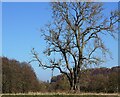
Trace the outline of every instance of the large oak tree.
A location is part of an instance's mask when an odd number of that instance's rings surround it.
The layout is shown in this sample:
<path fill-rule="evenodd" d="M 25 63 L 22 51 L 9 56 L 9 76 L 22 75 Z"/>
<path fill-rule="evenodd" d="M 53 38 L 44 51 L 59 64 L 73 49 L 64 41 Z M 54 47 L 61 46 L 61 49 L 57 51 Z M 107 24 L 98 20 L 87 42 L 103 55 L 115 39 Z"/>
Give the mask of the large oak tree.
<path fill-rule="evenodd" d="M 110 12 L 110 16 L 109 17 L 104 15 L 104 10 L 103 5 L 102 3 L 88 2 L 55 2 L 51 4 L 53 16 L 53 21 L 44 27 L 46 28 L 41 30 L 45 41 L 46 41 L 48 45 L 45 51 L 44 52 L 48 58 L 49 64 L 47 63 L 42 62 L 38 55 L 38 54 L 33 48 L 32 52 L 33 56 L 34 56 L 32 61 L 36 61 L 39 63 L 40 67 L 47 68 L 55 69 L 56 68 L 62 73 L 66 75 L 69 81 L 71 91 L 72 90 L 76 90 L 80 91 L 80 82 L 81 70 L 92 65 L 98 65 L 104 62 L 105 56 L 108 56 L 109 50 L 104 43 L 105 39 L 103 39 L 103 37 L 109 35 L 115 38 L 116 32 L 118 31 L 117 28 L 116 24 L 118 23 L 119 19 L 119 12 L 115 11 Z"/>

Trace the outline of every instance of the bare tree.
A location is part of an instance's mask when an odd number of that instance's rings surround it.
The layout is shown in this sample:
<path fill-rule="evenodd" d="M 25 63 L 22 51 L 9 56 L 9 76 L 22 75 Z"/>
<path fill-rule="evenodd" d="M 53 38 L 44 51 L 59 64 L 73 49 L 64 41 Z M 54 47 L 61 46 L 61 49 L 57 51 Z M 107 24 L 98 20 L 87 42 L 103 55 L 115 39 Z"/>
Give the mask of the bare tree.
<path fill-rule="evenodd" d="M 72 90 L 76 90 L 80 91 L 80 82 L 81 70 L 85 68 L 86 67 L 98 65 L 103 63 L 105 58 L 108 54 L 109 53 L 109 49 L 107 49 L 105 45 L 102 37 L 104 36 L 111 35 L 114 39 L 116 34 L 117 28 L 116 24 L 119 20 L 119 12 L 115 11 L 111 12 L 109 17 L 105 17 L 104 13 L 103 12 L 103 5 L 102 3 L 84 2 L 57 2 L 58 3 L 53 3 L 51 4 L 53 13 L 53 21 L 47 25 L 46 25 L 44 30 L 42 30 L 42 34 L 44 38 L 48 45 L 44 53 L 48 56 L 49 64 L 44 64 L 40 59 L 37 52 L 33 49 L 32 52 L 33 56 L 33 60 L 31 61 L 36 61 L 39 63 L 40 67 L 53 69 L 57 68 L 60 72 L 61 73 L 66 75 L 69 81 L 71 91 Z"/>

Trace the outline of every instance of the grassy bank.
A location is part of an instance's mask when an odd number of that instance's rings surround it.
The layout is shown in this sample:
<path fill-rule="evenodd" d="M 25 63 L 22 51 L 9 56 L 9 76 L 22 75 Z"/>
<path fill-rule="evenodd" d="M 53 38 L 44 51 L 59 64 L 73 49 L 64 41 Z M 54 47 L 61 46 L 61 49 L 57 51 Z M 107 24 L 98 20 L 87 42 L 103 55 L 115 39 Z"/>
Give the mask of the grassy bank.
<path fill-rule="evenodd" d="M 120 97 L 120 96 L 110 95 L 4 95 L 1 97 Z"/>
<path fill-rule="evenodd" d="M 3 94 L 2 97 L 120 97 L 120 96 L 119 96 L 116 94 L 74 94 L 76 95 L 70 94 Z"/>

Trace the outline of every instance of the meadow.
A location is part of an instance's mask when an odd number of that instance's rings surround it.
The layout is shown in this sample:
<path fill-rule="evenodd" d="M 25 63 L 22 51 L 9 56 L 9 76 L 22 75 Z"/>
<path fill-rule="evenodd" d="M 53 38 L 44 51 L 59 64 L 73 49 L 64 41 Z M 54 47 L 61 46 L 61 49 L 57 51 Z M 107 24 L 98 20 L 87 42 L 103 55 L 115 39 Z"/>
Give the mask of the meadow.
<path fill-rule="evenodd" d="M 120 95 L 116 94 L 4 94 L 0 97 L 120 97 Z"/>
<path fill-rule="evenodd" d="M 4 95 L 1 97 L 120 97 L 120 96 L 119 96 L 115 95 L 117 96 L 113 95 Z"/>

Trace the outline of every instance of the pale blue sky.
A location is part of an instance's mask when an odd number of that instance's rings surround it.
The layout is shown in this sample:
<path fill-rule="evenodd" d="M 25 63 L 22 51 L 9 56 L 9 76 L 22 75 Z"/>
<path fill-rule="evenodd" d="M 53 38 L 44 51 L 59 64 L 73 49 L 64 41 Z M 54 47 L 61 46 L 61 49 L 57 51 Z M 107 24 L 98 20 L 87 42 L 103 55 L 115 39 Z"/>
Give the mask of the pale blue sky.
<path fill-rule="evenodd" d="M 0 22 L 1 20 L 0 25 L 0 57 L 2 54 L 2 3 L 0 1 Z"/>
<path fill-rule="evenodd" d="M 57 2 L 59 0 L 0 0 L 3 2 Z M 59 1 L 68 2 L 79 2 L 84 1 L 82 2 L 86 1 L 84 2 L 89 2 L 91 1 L 90 0 L 61 0 Z M 119 2 L 119 0 L 91 0 L 92 1 L 97 2 Z"/>
<path fill-rule="evenodd" d="M 24 61 L 30 61 L 31 57 L 31 53 L 30 52 L 33 47 L 40 53 L 40 56 L 44 62 L 45 58 L 45 57 L 42 53 L 42 52 L 45 48 L 45 42 L 40 35 L 40 33 L 39 29 L 43 27 L 47 23 L 51 20 L 51 10 L 49 4 L 50 3 L 45 3 L 41 2 L 37 3 L 34 2 L 30 3 L 31 2 L 23 3 L 12 3 L 6 2 L 2 3 L 2 55 L 7 57 L 11 59 L 15 59 L 21 62 Z M 105 42 L 108 48 L 110 48 L 111 51 L 113 55 L 114 60 L 110 60 L 103 66 L 107 67 L 110 67 L 118 65 L 118 41 L 113 39 L 109 37 L 105 39 Z M 49 70 L 43 71 L 45 70 L 40 69 L 37 64 L 33 63 L 32 62 L 32 67 L 33 67 L 39 79 L 44 80 L 50 79 L 51 75 L 51 71 Z M 104 6 L 105 10 L 106 9 L 104 13 L 108 16 L 108 12 L 112 9 L 117 9 L 118 6 L 117 3 L 105 3 Z M 55 71 L 54 75 L 59 74 L 57 73 L 59 72 Z"/>

